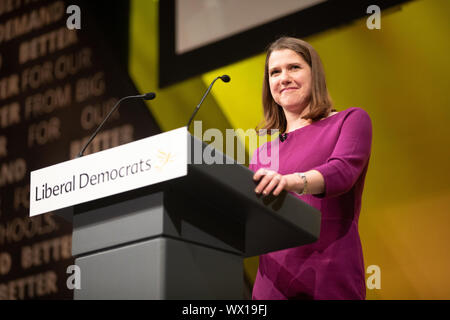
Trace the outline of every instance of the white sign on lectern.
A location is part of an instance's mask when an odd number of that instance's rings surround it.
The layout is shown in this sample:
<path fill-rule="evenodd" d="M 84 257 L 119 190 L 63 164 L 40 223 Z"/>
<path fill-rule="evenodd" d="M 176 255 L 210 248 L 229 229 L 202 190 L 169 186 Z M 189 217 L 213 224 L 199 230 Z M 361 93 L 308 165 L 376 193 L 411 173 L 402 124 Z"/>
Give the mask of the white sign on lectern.
<path fill-rule="evenodd" d="M 30 216 L 33 216 L 120 193 L 180 177 L 187 175 L 188 147 L 188 132 L 186 126 L 174 130 L 79 158 L 37 170 L 31 172 L 30 191 Z"/>

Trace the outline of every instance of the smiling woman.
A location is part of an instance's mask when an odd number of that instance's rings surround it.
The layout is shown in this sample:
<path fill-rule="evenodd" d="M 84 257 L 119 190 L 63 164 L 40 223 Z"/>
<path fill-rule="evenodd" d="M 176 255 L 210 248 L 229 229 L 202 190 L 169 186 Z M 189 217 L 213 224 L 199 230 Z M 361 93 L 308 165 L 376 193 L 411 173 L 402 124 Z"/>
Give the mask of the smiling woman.
<path fill-rule="evenodd" d="M 254 154 L 250 167 L 255 172 L 254 179 L 258 183 L 254 191 L 258 194 L 278 196 L 283 190 L 291 192 L 305 202 L 321 211 L 322 215 L 320 238 L 316 243 L 266 254 L 261 256 L 253 291 L 253 299 L 365 299 L 365 274 L 362 250 L 358 229 L 362 193 L 371 151 L 372 130 L 370 116 L 361 108 L 351 108 L 337 113 L 333 111 L 325 80 L 324 72 L 318 53 L 307 43 L 299 39 L 283 37 L 270 45 L 266 58 L 263 92 L 263 105 L 265 120 L 261 127 L 265 129 L 279 129 L 282 134 L 280 138 L 261 146 Z M 278 169 L 259 161 L 262 152 L 278 152 Z"/>
<path fill-rule="evenodd" d="M 299 115 L 305 115 L 307 111 L 306 107 L 309 103 L 311 90 L 311 69 L 301 56 L 289 49 L 273 51 L 269 59 L 269 80 L 270 90 L 274 100 L 278 105 L 282 105 L 285 111 L 285 115 L 288 117 Z"/>
<path fill-rule="evenodd" d="M 269 47 L 266 58 L 264 79 L 263 86 L 263 105 L 265 121 L 263 129 L 279 129 L 281 133 L 286 132 L 287 121 L 284 111 L 280 106 L 290 108 L 288 104 L 285 105 L 280 99 L 282 91 L 289 88 L 297 91 L 294 95 L 294 104 L 296 99 L 300 99 L 303 101 L 297 101 L 298 107 L 302 109 L 303 113 L 301 118 L 315 121 L 328 116 L 332 109 L 332 103 L 327 89 L 324 70 L 320 58 L 315 50 L 306 42 L 296 38 L 283 37 L 276 41 Z M 306 109 L 305 101 L 310 105 Z"/>

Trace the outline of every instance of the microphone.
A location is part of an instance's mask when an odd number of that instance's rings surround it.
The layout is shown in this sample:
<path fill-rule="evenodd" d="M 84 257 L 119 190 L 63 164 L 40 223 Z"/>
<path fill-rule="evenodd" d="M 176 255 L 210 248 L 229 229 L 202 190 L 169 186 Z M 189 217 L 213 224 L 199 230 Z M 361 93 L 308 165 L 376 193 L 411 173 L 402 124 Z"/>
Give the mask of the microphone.
<path fill-rule="evenodd" d="M 127 96 L 120 99 L 110 111 L 107 115 L 102 122 L 91 136 L 87 142 L 83 147 L 79 153 L 76 158 L 82 157 L 84 152 L 88 146 L 96 136 L 105 123 L 111 115 L 118 107 L 122 101 L 129 99 L 132 99 L 141 98 L 144 100 L 151 100 L 155 98 L 156 96 L 155 92 L 151 92 L 141 95 Z"/>
<path fill-rule="evenodd" d="M 189 131 L 189 127 L 192 121 L 199 109 L 204 100 L 210 91 L 212 87 L 216 80 L 220 79 L 219 78 L 224 82 L 226 83 L 230 81 L 232 79 L 227 75 L 223 75 L 217 77 L 213 80 L 197 106 L 191 116 L 187 124 L 187 128 Z"/>
<path fill-rule="evenodd" d="M 286 141 L 288 137 L 288 133 L 282 133 L 284 134 L 280 134 L 279 137 L 281 141 L 282 142 Z"/>
<path fill-rule="evenodd" d="M 155 98 L 156 96 L 157 95 L 153 92 L 150 92 L 145 94 L 141 97 L 145 100 L 151 100 Z M 139 97 L 138 95 L 137 97 Z"/>
<path fill-rule="evenodd" d="M 223 82 L 227 83 L 231 80 L 229 76 L 227 75 L 223 75 L 219 77 L 221 78 Z"/>

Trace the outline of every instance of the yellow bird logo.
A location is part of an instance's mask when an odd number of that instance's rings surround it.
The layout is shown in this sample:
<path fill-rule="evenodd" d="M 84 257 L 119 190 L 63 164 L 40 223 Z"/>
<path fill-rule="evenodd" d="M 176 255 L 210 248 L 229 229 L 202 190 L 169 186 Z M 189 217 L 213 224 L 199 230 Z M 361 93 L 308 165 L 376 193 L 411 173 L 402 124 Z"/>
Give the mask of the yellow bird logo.
<path fill-rule="evenodd" d="M 174 156 L 171 152 L 167 153 L 160 150 L 158 150 L 157 156 L 159 164 L 154 167 L 160 171 L 169 163 L 174 161 Z"/>

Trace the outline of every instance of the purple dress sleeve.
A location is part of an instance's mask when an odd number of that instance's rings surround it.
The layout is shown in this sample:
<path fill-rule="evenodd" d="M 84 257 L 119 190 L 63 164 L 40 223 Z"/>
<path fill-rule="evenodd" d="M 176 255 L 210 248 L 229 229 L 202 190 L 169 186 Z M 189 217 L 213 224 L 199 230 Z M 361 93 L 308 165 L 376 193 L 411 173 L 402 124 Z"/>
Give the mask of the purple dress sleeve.
<path fill-rule="evenodd" d="M 325 192 L 316 197 L 331 197 L 338 196 L 349 191 L 353 187 L 360 176 L 368 161 L 370 156 L 372 136 L 372 125 L 369 115 L 362 109 L 358 109 L 354 112 L 348 113 L 347 117 L 343 123 L 339 137 L 335 147 L 332 153 L 325 163 L 313 168 L 321 173 L 325 181 Z"/>

